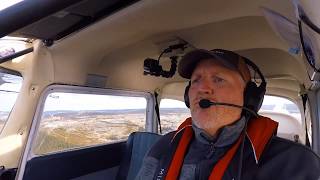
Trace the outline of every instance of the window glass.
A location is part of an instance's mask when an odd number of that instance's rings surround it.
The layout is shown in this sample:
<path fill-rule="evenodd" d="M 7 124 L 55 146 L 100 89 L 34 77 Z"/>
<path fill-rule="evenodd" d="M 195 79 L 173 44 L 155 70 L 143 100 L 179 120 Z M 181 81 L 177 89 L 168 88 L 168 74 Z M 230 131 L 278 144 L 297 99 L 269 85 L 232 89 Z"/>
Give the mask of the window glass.
<path fill-rule="evenodd" d="M 301 118 L 301 113 L 297 105 L 293 102 L 285 98 L 274 96 L 265 96 L 264 99 L 263 104 L 259 112 L 260 115 L 266 116 L 278 122 L 279 122 L 278 132 L 277 135 L 283 138 L 302 143 L 304 144 L 305 142 L 305 137 L 304 139 L 305 134 L 303 130 Z"/>
<path fill-rule="evenodd" d="M 191 116 L 190 113 L 190 111 L 186 106 L 184 102 L 178 100 L 168 99 L 162 99 L 160 103 L 160 107 L 159 112 L 160 110 L 161 123 L 162 133 L 165 134 L 172 131 L 176 130 L 181 123 L 187 118 Z"/>
<path fill-rule="evenodd" d="M 145 127 L 147 102 L 145 97 L 137 97 L 106 95 L 84 94 L 56 92 L 48 95 L 45 104 L 37 136 L 33 148 L 34 154 L 42 154 L 87 146 L 90 146 L 121 141 L 126 139 L 131 132 L 138 131 L 144 131 Z"/>
<path fill-rule="evenodd" d="M 301 120 L 301 114 L 299 109 L 297 105 L 291 101 L 287 99 L 282 97 L 272 96 L 266 95 L 264 98 L 264 100 L 261 108 L 259 112 L 272 112 L 281 113 L 289 115 L 293 117 L 300 123 L 302 123 Z"/>
<path fill-rule="evenodd" d="M 311 146 L 312 144 L 312 121 L 308 121 L 306 122 L 307 126 L 307 131 L 308 139 Z M 308 105 L 306 106 L 305 115 L 307 117 L 311 117 L 310 110 L 309 106 Z M 308 100 L 306 104 L 309 104 Z"/>
<path fill-rule="evenodd" d="M 0 120 L 0 133 L 5 123 L 6 122 L 11 111 L 14 105 L 21 87 L 22 81 L 22 77 L 17 75 L 13 75 L 8 73 L 4 71 L 0 71 Z"/>
<path fill-rule="evenodd" d="M 23 38 L 6 36 L 2 38 L 0 38 L 0 58 L 5 58 L 5 57 L 16 53 L 26 49 L 28 45 L 31 41 L 27 40 L 29 39 Z M 20 56 L 15 58 L 10 62 L 16 63 L 20 62 L 24 57 L 24 55 L 22 55 Z M 1 2 L 0 4 L 0 10 L 1 8 Z"/>

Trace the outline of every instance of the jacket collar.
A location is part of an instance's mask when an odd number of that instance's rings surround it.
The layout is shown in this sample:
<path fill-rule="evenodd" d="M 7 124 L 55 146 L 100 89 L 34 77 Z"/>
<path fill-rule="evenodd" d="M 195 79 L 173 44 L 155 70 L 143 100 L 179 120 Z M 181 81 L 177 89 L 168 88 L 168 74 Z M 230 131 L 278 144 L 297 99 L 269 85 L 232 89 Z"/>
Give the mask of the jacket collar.
<path fill-rule="evenodd" d="M 228 146 L 234 143 L 239 137 L 241 133 L 245 127 L 247 122 L 245 116 L 242 116 L 239 120 L 232 124 L 227 126 L 223 127 L 220 132 L 215 138 L 211 136 L 202 129 L 197 127 L 194 123 L 192 123 L 192 127 L 195 135 L 195 140 L 203 144 L 209 145 L 213 145 L 214 147 L 221 148 Z M 257 165 L 258 163 L 258 159 L 256 154 L 257 154 L 251 139 L 250 138 L 246 132 L 246 137 L 249 141 L 252 154 L 253 155 L 256 162 Z"/>
<path fill-rule="evenodd" d="M 192 127 L 195 134 L 195 138 L 197 142 L 198 141 L 204 144 L 212 144 L 216 147 L 224 147 L 228 146 L 232 144 L 236 141 L 243 130 L 244 127 L 246 122 L 245 117 L 241 117 L 239 120 L 232 124 L 224 127 L 222 128 L 216 137 L 213 137 L 211 136 L 202 129 L 197 127 L 193 122 Z"/>

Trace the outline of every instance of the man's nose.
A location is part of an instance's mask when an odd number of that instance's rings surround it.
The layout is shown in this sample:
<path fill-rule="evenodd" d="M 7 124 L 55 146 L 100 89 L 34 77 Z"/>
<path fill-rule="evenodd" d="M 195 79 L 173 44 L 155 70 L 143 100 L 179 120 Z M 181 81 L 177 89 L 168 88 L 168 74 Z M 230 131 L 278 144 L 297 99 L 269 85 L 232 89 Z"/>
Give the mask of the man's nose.
<path fill-rule="evenodd" d="M 213 89 L 209 82 L 206 80 L 204 80 L 200 82 L 198 87 L 198 91 L 204 93 L 208 94 L 213 93 Z"/>

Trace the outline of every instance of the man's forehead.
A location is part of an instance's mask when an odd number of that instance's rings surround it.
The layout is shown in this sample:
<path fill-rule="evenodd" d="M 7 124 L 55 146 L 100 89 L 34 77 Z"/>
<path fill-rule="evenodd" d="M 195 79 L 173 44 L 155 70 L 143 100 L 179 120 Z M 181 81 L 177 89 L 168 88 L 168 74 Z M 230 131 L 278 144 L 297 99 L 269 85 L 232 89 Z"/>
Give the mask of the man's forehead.
<path fill-rule="evenodd" d="M 211 58 L 209 59 L 204 59 L 199 61 L 196 65 L 192 74 L 196 71 L 201 68 L 202 69 L 206 69 L 214 71 L 225 70 L 232 71 L 236 71 L 234 70 L 229 68 L 222 64 L 222 63 Z"/>
<path fill-rule="evenodd" d="M 218 61 L 213 60 L 215 59 L 209 58 L 211 59 L 204 59 L 198 62 L 192 73 L 191 77 L 195 76 L 196 75 L 200 75 L 205 71 L 200 71 L 203 70 L 207 70 L 204 72 L 220 73 L 234 75 L 239 76 L 242 80 L 242 77 L 238 71 L 227 67 L 225 65 Z"/>

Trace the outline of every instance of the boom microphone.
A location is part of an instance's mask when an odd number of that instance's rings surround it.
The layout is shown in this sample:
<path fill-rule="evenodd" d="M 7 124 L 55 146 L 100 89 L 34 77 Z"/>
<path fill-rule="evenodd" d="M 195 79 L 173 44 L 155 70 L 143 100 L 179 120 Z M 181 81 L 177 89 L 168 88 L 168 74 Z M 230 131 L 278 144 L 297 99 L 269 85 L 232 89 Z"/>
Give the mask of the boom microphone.
<path fill-rule="evenodd" d="M 217 106 L 216 105 L 220 106 L 218 105 L 225 106 L 229 106 L 238 108 L 243 109 L 251 113 L 255 116 L 258 116 L 257 113 L 250 109 L 246 107 L 238 105 L 227 103 L 217 102 L 213 102 L 207 99 L 201 99 L 199 103 L 199 106 L 204 109 L 207 108 L 208 108 L 213 105 Z"/>

